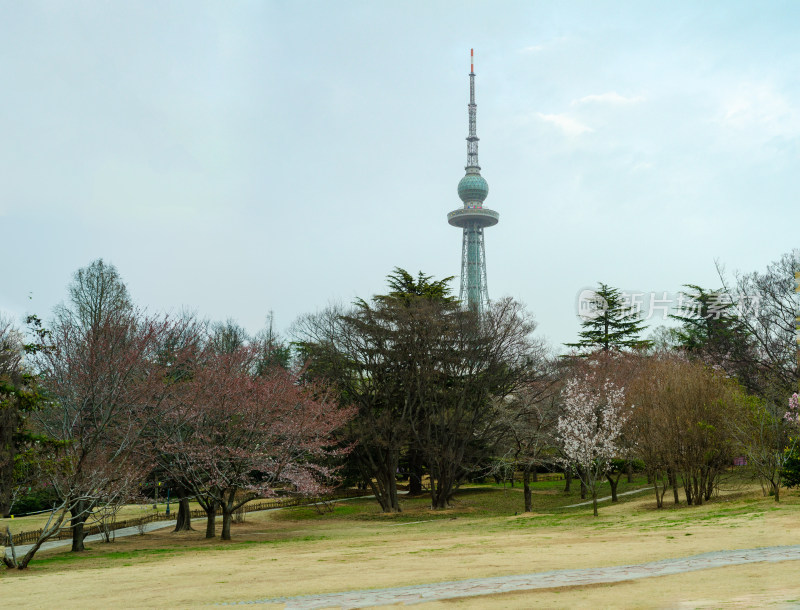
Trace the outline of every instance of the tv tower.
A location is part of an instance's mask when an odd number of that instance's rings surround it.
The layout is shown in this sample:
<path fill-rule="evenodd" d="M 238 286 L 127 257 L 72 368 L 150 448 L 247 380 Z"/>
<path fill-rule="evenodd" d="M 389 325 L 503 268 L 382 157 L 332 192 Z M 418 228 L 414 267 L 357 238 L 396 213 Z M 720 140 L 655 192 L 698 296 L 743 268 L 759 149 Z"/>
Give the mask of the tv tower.
<path fill-rule="evenodd" d="M 458 194 L 464 206 L 451 212 L 447 216 L 449 224 L 463 229 L 460 295 L 460 299 L 463 304 L 480 315 L 486 310 L 489 302 L 485 257 L 484 228 L 498 224 L 500 214 L 482 206 L 488 195 L 488 183 L 480 174 L 480 167 L 478 163 L 478 138 L 476 134 L 476 120 L 474 50 L 471 49 L 470 98 L 468 107 L 469 125 L 469 134 L 467 138 L 467 157 L 466 174 L 458 184 Z"/>

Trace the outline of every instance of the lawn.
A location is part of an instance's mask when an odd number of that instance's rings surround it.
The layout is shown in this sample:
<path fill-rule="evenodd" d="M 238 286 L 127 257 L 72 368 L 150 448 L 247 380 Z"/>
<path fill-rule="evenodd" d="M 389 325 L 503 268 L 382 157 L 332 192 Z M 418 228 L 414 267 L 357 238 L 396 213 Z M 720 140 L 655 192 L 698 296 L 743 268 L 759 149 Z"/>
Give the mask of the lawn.
<path fill-rule="evenodd" d="M 534 484 L 534 513 L 522 514 L 522 490 L 498 485 L 471 486 L 460 491 L 451 510 L 431 511 L 425 498 L 405 499 L 400 515 L 382 515 L 373 500 L 357 499 L 334 503 L 332 512 L 320 514 L 315 508 L 303 507 L 249 514 L 245 523 L 235 526 L 231 543 L 203 539 L 203 530 L 176 534 L 166 530 L 116 540 L 113 544 L 93 543 L 85 554 L 73 554 L 60 550 L 42 553 L 25 573 L 4 573 L 0 578 L 0 599 L 10 606 L 106 607 L 123 603 L 128 607 L 180 607 L 365 588 L 397 586 L 458 579 L 528 573 L 559 569 L 630 564 L 719 550 L 800 543 L 800 494 L 790 491 L 778 505 L 751 486 L 736 482 L 722 489 L 719 497 L 704 506 L 655 509 L 652 491 L 621 497 L 619 504 L 602 503 L 598 519 L 591 516 L 591 507 L 564 508 L 579 501 L 578 493 L 563 494 L 563 481 Z M 740 566 L 625 583 L 513 594 L 429 604 L 472 607 L 677 606 L 720 606 L 722 602 L 749 606 L 800 599 L 800 585 L 795 584 L 799 561 L 776 564 Z M 642 485 L 641 479 L 628 488 Z"/>

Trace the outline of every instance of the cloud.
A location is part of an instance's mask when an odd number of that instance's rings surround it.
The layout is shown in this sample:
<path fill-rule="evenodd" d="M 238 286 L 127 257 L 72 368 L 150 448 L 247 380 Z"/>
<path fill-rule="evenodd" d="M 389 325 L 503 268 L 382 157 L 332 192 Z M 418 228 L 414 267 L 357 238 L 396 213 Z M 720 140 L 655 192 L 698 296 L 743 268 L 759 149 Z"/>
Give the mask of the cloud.
<path fill-rule="evenodd" d="M 566 134 L 570 136 L 575 136 L 594 131 L 592 128 L 565 114 L 549 114 L 537 113 L 538 118 L 554 125 L 560 129 Z"/>
<path fill-rule="evenodd" d="M 600 103 L 616 105 L 626 105 L 639 103 L 646 99 L 642 96 L 626 97 L 614 92 L 608 92 L 600 94 L 592 94 L 570 102 L 573 106 L 581 104 L 592 103 Z"/>
<path fill-rule="evenodd" d="M 760 84 L 748 83 L 739 87 L 737 91 L 727 96 L 723 103 L 721 122 L 737 128 L 757 127 L 768 131 L 773 134 L 797 133 L 800 122 L 800 116 L 797 109 L 785 96 L 778 92 L 769 84 Z"/>

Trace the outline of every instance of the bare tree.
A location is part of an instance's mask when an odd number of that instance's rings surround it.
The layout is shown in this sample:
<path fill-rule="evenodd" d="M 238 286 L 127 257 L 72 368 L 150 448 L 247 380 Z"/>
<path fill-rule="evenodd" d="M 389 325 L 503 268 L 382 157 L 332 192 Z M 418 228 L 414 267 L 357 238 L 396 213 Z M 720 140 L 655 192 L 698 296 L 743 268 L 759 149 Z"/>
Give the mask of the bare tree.
<path fill-rule="evenodd" d="M 638 377 L 633 380 L 628 389 L 628 399 L 636 404 L 637 450 L 653 477 L 659 506 L 667 485 L 674 487 L 676 503 L 678 480 L 680 476 L 688 504 L 698 505 L 710 499 L 718 483 L 719 477 L 731 463 L 739 447 L 733 433 L 735 422 L 744 422 L 746 398 L 740 386 L 718 369 L 712 368 L 700 361 L 690 361 L 679 355 L 661 354 L 643 363 Z"/>
<path fill-rule="evenodd" d="M 523 471 L 524 512 L 532 512 L 531 474 L 539 467 L 557 463 L 557 449 L 556 428 L 560 407 L 558 402 L 554 380 L 550 375 L 540 379 L 523 385 L 511 396 L 500 402 L 500 417 L 504 430 L 502 446 L 506 447 L 505 456 L 518 468 Z"/>
<path fill-rule="evenodd" d="M 125 500 L 132 495 L 147 464 L 134 450 L 141 435 L 146 411 L 164 395 L 163 375 L 157 365 L 156 348 L 169 323 L 165 320 L 150 320 L 133 311 L 105 320 L 99 327 L 85 328 L 70 316 L 61 318 L 52 330 L 52 340 L 37 356 L 42 383 L 52 400 L 31 416 L 38 430 L 56 443 L 49 462 L 54 465 L 42 474 L 63 501 L 63 509 L 70 512 L 74 551 L 83 550 L 83 531 L 86 520 L 98 504 Z"/>
<path fill-rule="evenodd" d="M 796 390 L 800 375 L 795 338 L 797 307 L 794 293 L 795 287 L 794 273 L 800 268 L 800 250 L 794 250 L 771 263 L 764 272 L 753 272 L 746 274 L 736 274 L 732 280 L 727 277 L 721 265 L 716 265 L 725 290 L 726 297 L 734 306 L 753 346 L 747 365 L 753 371 L 750 375 L 753 379 L 748 388 L 777 404 L 783 404 L 786 395 Z"/>

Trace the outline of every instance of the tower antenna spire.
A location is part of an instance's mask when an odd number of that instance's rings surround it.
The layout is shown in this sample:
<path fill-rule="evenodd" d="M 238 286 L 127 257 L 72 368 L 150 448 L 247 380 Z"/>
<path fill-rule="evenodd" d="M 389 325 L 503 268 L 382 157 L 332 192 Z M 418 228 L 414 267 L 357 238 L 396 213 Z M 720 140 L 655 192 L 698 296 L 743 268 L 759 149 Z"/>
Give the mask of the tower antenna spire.
<path fill-rule="evenodd" d="M 479 139 L 476 134 L 476 122 L 477 106 L 475 100 L 475 84 L 474 61 L 474 50 L 471 49 L 471 71 L 469 75 L 470 81 L 470 97 L 468 107 L 468 120 L 469 130 L 467 140 L 468 146 L 468 155 L 466 169 L 467 173 L 480 173 L 480 167 L 478 161 L 478 143 Z"/>

